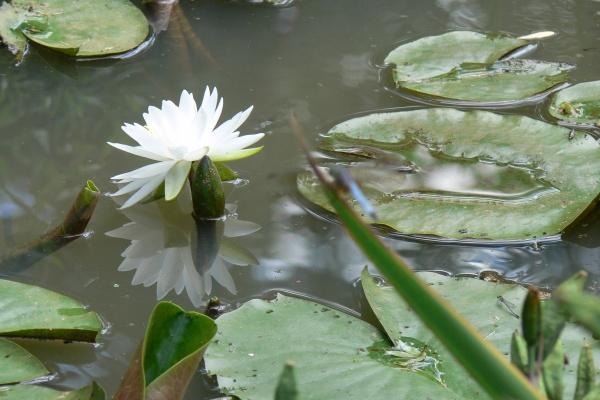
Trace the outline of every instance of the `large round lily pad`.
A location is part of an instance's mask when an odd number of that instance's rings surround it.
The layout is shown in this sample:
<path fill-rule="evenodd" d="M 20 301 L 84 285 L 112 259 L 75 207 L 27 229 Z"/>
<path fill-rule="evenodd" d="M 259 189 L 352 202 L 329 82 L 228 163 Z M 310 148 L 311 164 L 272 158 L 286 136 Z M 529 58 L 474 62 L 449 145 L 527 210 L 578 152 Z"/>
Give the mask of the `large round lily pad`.
<path fill-rule="evenodd" d="M 559 91 L 553 97 L 549 109 L 550 114 L 560 120 L 571 123 L 593 125 L 600 126 L 600 81 L 591 81 L 577 84 L 568 88 Z"/>
<path fill-rule="evenodd" d="M 321 147 L 340 157 L 351 155 L 360 157 L 350 165 L 351 173 L 362 185 L 366 195 L 376 209 L 379 224 L 386 225 L 404 234 L 422 234 L 457 239 L 471 238 L 478 239 L 527 240 L 560 233 L 583 213 L 596 199 L 600 190 L 600 145 L 588 134 L 552 125 L 527 117 L 512 115 L 501 115 L 485 111 L 462 111 L 451 109 L 426 109 L 372 114 L 351 119 L 334 126 Z M 297 176 L 298 190 L 309 200 L 329 210 L 330 206 L 315 177 L 308 171 Z"/>
<path fill-rule="evenodd" d="M 379 284 L 364 270 L 362 277 L 362 288 L 384 332 L 361 320 L 331 308 L 313 302 L 280 295 L 273 301 L 251 300 L 232 312 L 223 315 L 217 320 L 218 332 L 204 356 L 208 373 L 217 375 L 220 390 L 243 399 L 272 399 L 279 373 L 284 363 L 288 361 L 294 362 L 299 399 L 368 399 L 372 398 L 417 400 L 426 399 L 489 399 L 487 395 L 455 360 L 391 287 Z M 508 356 L 512 333 L 520 327 L 519 313 L 527 290 L 517 285 L 491 282 L 470 278 L 454 278 L 432 273 L 419 273 L 420 278 L 432 285 L 443 298 L 462 313 L 484 337 Z M 565 374 L 566 398 L 571 398 L 575 387 L 575 366 L 579 350 L 584 342 L 596 345 L 590 334 L 579 328 L 569 325 L 562 334 L 561 340 L 571 362 Z"/>
<path fill-rule="evenodd" d="M 400 46 L 389 53 L 384 62 L 393 66 L 393 78 L 397 86 L 432 96 L 449 99 L 491 103 L 524 100 L 541 93 L 567 80 L 568 76 L 567 71 L 573 67 L 566 64 L 533 60 L 501 59 L 513 51 L 527 45 L 529 41 L 499 34 L 494 35 L 465 31 L 456 31 L 424 38 Z"/>
<path fill-rule="evenodd" d="M 459 387 L 456 394 L 425 374 L 411 371 L 409 366 L 401 367 L 402 360 L 384 354 L 390 347 L 385 336 L 370 324 L 336 310 L 309 301 L 278 295 L 274 301 L 251 300 L 235 311 L 223 315 L 217 320 L 218 332 L 205 354 L 205 364 L 209 373 L 217 375 L 220 388 L 226 393 L 235 395 L 242 399 L 272 399 L 280 372 L 287 361 L 293 361 L 296 366 L 295 371 L 300 399 L 328 399 L 361 400 L 375 397 L 385 399 L 421 399 L 432 398 L 455 399 L 472 398 L 470 390 L 464 391 Z"/>
<path fill-rule="evenodd" d="M 4 5 L 0 11 L 0 34 L 5 42 L 21 51 L 24 43 L 20 36 L 24 35 L 30 40 L 46 47 L 72 55 L 81 56 L 99 56 L 125 52 L 137 46 L 145 40 L 149 31 L 147 20 L 141 11 L 127 0 L 12 0 L 10 6 Z"/>

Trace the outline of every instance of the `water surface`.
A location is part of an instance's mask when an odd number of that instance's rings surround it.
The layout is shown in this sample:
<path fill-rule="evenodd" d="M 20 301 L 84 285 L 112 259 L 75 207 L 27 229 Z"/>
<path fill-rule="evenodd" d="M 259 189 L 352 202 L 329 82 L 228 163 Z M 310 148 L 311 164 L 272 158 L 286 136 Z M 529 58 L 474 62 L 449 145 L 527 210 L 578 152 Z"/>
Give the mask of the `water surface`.
<path fill-rule="evenodd" d="M 234 238 L 237 245 L 249 250 L 258 262 L 258 266 L 239 266 L 223 260 L 223 267 L 231 279 L 212 280 L 210 293 L 233 305 L 280 288 L 359 310 L 361 302 L 355 282 L 366 262 L 337 225 L 308 213 L 297 200 L 294 174 L 304 166 L 287 120 L 292 109 L 313 141 L 336 122 L 357 112 L 414 105 L 383 88 L 373 60 L 396 43 L 455 29 L 510 32 L 519 35 L 544 30 L 558 31 L 558 37 L 543 43 L 533 56 L 542 59 L 575 64 L 572 82 L 598 79 L 600 3 L 592 1 L 524 0 L 519 1 L 447 0 L 404 1 L 392 0 L 302 0 L 287 8 L 273 8 L 221 1 L 184 1 L 172 11 L 170 23 L 150 47 L 130 59 L 77 62 L 34 47 L 20 66 L 14 66 L 9 52 L 0 52 L 0 254 L 13 249 L 59 222 L 83 181 L 91 177 L 104 192 L 115 190 L 108 178 L 144 163 L 104 144 L 127 140 L 119 127 L 124 122 L 140 122 L 147 105 L 158 105 L 162 99 L 177 99 L 183 88 L 202 94 L 206 85 L 217 86 L 225 99 L 225 116 L 230 116 L 253 103 L 256 108 L 244 127 L 246 132 L 266 132 L 262 154 L 233 164 L 249 184 L 228 187 L 228 201 L 236 205 L 237 218 L 260 225 L 260 231 Z M 36 343 L 30 346 L 51 368 L 60 371 L 57 387 L 77 387 L 95 378 L 110 392 L 114 392 L 144 330 L 145 320 L 156 303 L 157 286 L 130 285 L 136 271 L 117 271 L 129 241 L 105 235 L 130 221 L 110 198 L 103 198 L 89 227 L 90 234 L 29 268 L 9 274 L 9 278 L 39 285 L 71 295 L 101 313 L 111 326 L 98 347 Z M 397 239 L 390 242 L 416 269 L 468 273 L 494 269 L 511 278 L 544 286 L 554 285 L 581 268 L 598 277 L 600 256 L 599 223 L 593 214 L 566 240 L 541 245 L 483 247 L 472 245 L 449 245 Z M 189 389 L 187 399 L 218 397 L 208 381 L 198 374 Z M 172 290 L 166 297 L 189 309 L 195 307 L 184 291 L 178 296 Z M 501 111 L 536 116 L 540 113 L 536 105 Z M 186 234 L 173 241 L 175 247 L 185 248 Z"/>

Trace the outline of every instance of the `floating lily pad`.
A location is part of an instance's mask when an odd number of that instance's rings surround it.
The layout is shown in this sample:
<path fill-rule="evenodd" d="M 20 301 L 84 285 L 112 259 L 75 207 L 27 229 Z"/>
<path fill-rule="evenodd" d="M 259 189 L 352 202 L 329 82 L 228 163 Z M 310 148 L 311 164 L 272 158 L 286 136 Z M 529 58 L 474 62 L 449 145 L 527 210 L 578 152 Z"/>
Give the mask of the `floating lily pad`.
<path fill-rule="evenodd" d="M 522 116 L 497 114 L 490 112 L 432 108 L 426 109 L 372 114 L 348 120 L 332 127 L 321 147 L 341 158 L 353 155 L 354 162 L 349 165 L 351 173 L 362 185 L 366 195 L 376 210 L 379 224 L 388 226 L 403 234 L 423 234 L 455 239 L 479 239 L 524 240 L 559 234 L 594 203 L 600 191 L 600 145 L 589 135 Z M 297 183 L 300 192 L 310 201 L 331 211 L 330 206 L 316 178 L 309 171 L 298 174 Z"/>
<path fill-rule="evenodd" d="M 593 125 L 600 126 L 600 81 L 593 81 L 578 84 L 562 90 L 556 93 L 553 97 L 549 109 L 550 114 L 560 120 L 572 123 Z"/>
<path fill-rule="evenodd" d="M 100 400 L 105 400 L 105 392 L 96 384 L 94 383 L 90 385 L 77 390 L 65 392 L 39 386 L 27 385 L 20 385 L 8 386 L 0 388 L 0 399 L 13 400 Z"/>
<path fill-rule="evenodd" d="M 22 347 L 15 343 L 4 339 L 0 339 L 0 385 L 13 384 L 32 380 L 49 374 L 49 372 L 41 362 L 34 356 Z"/>
<path fill-rule="evenodd" d="M 509 354 L 512 333 L 520 328 L 521 323 L 519 317 L 526 290 L 518 285 L 491 282 L 470 278 L 453 278 L 433 273 L 420 273 L 419 276 L 431 284 L 442 297 L 472 323 L 486 339 L 503 352 Z M 425 346 L 435 349 L 442 361 L 441 368 L 446 372 L 444 379 L 449 388 L 459 385 L 476 385 L 469 377 L 465 376 L 461 366 L 452 361 L 451 356 L 432 333 L 423 325 L 418 317 L 409 308 L 392 287 L 378 284 L 365 270 L 362 275 L 361 283 L 366 296 L 374 312 L 392 341 L 402 344 L 407 338 L 418 338 Z M 563 398 L 568 399 L 572 398 L 576 385 L 576 361 L 583 343 L 593 344 L 596 360 L 600 353 L 597 344 L 590 333 L 572 324 L 567 324 L 560 338 L 569 361 L 564 373 L 565 394 Z M 475 396 L 468 399 L 484 398 Z"/>
<path fill-rule="evenodd" d="M 27 45 L 25 36 L 15 29 L 17 28 L 20 23 L 22 17 L 9 2 L 4 2 L 0 7 L 0 38 L 3 43 L 8 46 L 9 50 L 20 58 L 23 54 Z"/>
<path fill-rule="evenodd" d="M 511 53 L 527 45 L 528 41 L 504 35 L 490 35 L 466 31 L 455 31 L 440 35 L 423 38 L 400 46 L 389 53 L 384 62 L 393 66 L 393 78 L 397 86 L 432 96 L 451 99 L 478 102 L 500 102 L 524 100 L 547 90 L 567 80 L 571 65 L 533 60 L 501 59 Z"/>
<path fill-rule="evenodd" d="M 217 375 L 219 386 L 225 393 L 237 396 L 243 400 L 269 398 L 273 397 L 282 365 L 289 361 L 294 363 L 297 386 L 302 399 L 336 399 L 395 398 L 411 400 L 430 398 L 453 399 L 488 399 L 487 395 L 452 357 L 392 288 L 378 283 L 364 270 L 362 277 L 362 287 L 379 323 L 385 330 L 385 334 L 366 322 L 339 311 L 310 301 L 279 295 L 273 301 L 251 300 L 232 312 L 223 315 L 217 321 L 219 329 L 215 339 L 206 352 L 205 361 L 208 372 Z M 519 313 L 527 290 L 517 285 L 491 282 L 470 278 L 453 278 L 433 273 L 419 273 L 420 277 L 435 288 L 437 292 L 464 315 L 490 342 L 508 355 L 512 333 L 520 327 Z M 590 334 L 570 324 L 565 330 L 561 338 L 570 360 L 576 360 L 579 350 L 584 342 L 595 344 Z M 575 387 L 575 370 L 574 365 L 567 367 L 565 379 L 567 398 L 571 398 Z"/>
<path fill-rule="evenodd" d="M 216 374 L 220 388 L 228 394 L 236 395 L 241 399 L 268 399 L 273 397 L 281 370 L 286 362 L 292 361 L 296 367 L 295 374 L 298 390 L 302 399 L 330 399 L 359 400 L 371 398 L 376 394 L 377 398 L 420 399 L 430 398 L 459 399 L 470 398 L 459 388 L 459 393 L 454 393 L 424 373 L 410 371 L 401 361 L 384 353 L 391 347 L 384 335 L 370 324 L 341 312 L 310 301 L 279 295 L 274 301 L 251 300 L 235 311 L 222 315 L 217 321 L 218 333 L 205 354 L 205 364 L 209 374 Z"/>
<path fill-rule="evenodd" d="M 82 304 L 66 296 L 38 287 L 6 280 L 0 280 L 0 336 L 11 337 L 70 340 L 92 342 L 102 328 L 101 320 L 97 314 L 89 310 Z"/>
<path fill-rule="evenodd" d="M 5 43 L 20 52 L 24 49 L 24 35 L 30 40 L 48 48 L 75 56 L 99 56 L 125 52 L 137 46 L 144 41 L 149 32 L 147 20 L 141 11 L 127 0 L 12 0 L 10 4 L 5 2 L 0 11 L 0 34 Z"/>

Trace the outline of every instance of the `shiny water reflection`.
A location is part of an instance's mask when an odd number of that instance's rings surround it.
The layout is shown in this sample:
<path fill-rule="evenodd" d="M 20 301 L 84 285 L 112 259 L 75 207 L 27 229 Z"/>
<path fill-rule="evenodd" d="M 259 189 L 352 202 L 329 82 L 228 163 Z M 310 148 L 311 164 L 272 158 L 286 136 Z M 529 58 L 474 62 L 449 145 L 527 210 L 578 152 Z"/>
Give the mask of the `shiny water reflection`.
<path fill-rule="evenodd" d="M 135 271 L 131 284 L 148 287 L 156 285 L 156 300 L 161 300 L 172 290 L 179 296 L 184 290 L 195 307 L 200 307 L 211 294 L 214 280 L 232 294 L 237 294 L 236 284 L 229 271 L 230 265 L 243 266 L 256 266 L 259 262 L 250 251 L 236 243 L 235 238 L 249 235 L 259 230 L 260 226 L 254 223 L 237 219 L 235 205 L 227 205 L 228 215 L 222 220 L 195 220 L 191 215 L 191 202 L 186 198 L 170 202 L 158 201 L 124 210 L 123 214 L 131 221 L 120 227 L 105 234 L 109 236 L 129 240 L 130 244 L 121 254 L 124 259 L 117 269 L 122 272 Z"/>

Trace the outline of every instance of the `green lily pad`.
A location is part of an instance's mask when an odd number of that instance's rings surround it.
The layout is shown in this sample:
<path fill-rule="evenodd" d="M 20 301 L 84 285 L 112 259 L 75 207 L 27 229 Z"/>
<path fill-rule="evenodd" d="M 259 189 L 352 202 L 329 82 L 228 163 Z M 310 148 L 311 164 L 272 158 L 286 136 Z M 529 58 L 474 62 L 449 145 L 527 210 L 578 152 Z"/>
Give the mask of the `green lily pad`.
<path fill-rule="evenodd" d="M 94 383 L 90 385 L 77 390 L 65 392 L 39 386 L 27 385 L 20 385 L 8 386 L 0 388 L 0 399 L 13 400 L 105 400 L 105 392 L 96 384 Z"/>
<path fill-rule="evenodd" d="M 22 347 L 11 341 L 0 338 L 0 385 L 12 384 L 32 380 L 49 374 L 49 372 L 41 362 L 34 356 Z"/>
<path fill-rule="evenodd" d="M 97 314 L 89 310 L 82 304 L 66 296 L 39 287 L 6 280 L 0 280 L 0 336 L 14 337 L 69 340 L 76 341 L 93 342 L 102 327 L 101 320 Z"/>
<path fill-rule="evenodd" d="M 456 31 L 424 38 L 399 46 L 388 54 L 384 62 L 393 66 L 393 78 L 397 86 L 436 97 L 458 100 L 478 102 L 501 102 L 525 100 L 568 80 L 568 71 L 573 67 L 566 64 L 540 61 L 536 60 L 501 59 L 513 51 L 527 45 L 528 41 L 504 35 L 488 35 L 467 31 Z"/>
<path fill-rule="evenodd" d="M 289 361 L 294 363 L 296 380 L 300 399 L 342 399 L 346 400 L 371 398 L 377 393 L 377 398 L 422 399 L 428 398 L 465 399 L 464 392 L 454 394 L 426 373 L 415 372 L 384 352 L 391 348 L 386 338 L 373 326 L 359 319 L 325 306 L 301 299 L 279 295 L 272 301 L 256 299 L 247 302 L 238 309 L 217 318 L 218 333 L 205 354 L 205 363 L 208 373 L 217 375 L 219 385 L 222 391 L 243 399 L 266 399 L 273 398 L 282 366 Z"/>
<path fill-rule="evenodd" d="M 21 58 L 26 48 L 27 43 L 25 36 L 20 33 L 19 31 L 15 30 L 18 26 L 20 24 L 21 16 L 10 3 L 4 2 L 0 7 L 0 38 L 3 43 L 8 46 L 9 50 L 19 58 Z"/>
<path fill-rule="evenodd" d="M 117 393 L 113 399 L 118 400 L 155 399 L 162 398 L 175 400 L 183 397 L 190 379 L 195 372 L 207 346 L 216 333 L 217 327 L 212 319 L 200 313 L 185 311 L 175 304 L 167 302 L 160 302 L 155 308 L 151 316 L 144 340 L 134 357 Z"/>
<path fill-rule="evenodd" d="M 549 107 L 549 113 L 556 118 L 566 122 L 578 124 L 584 124 L 600 126 L 600 81 L 591 81 L 577 84 L 568 88 L 561 90 L 555 94 Z"/>
<path fill-rule="evenodd" d="M 438 291 L 442 297 L 472 323 L 486 339 L 503 352 L 509 354 L 512 333 L 520 328 L 521 322 L 519 318 L 523 301 L 527 292 L 524 288 L 518 285 L 491 282 L 470 278 L 454 278 L 432 273 L 418 273 L 424 279 Z M 441 368 L 445 371 L 444 379 L 448 387 L 463 386 L 476 387 L 476 383 L 467 376 L 460 366 L 453 362 L 450 355 L 432 333 L 422 324 L 420 320 L 408 307 L 392 287 L 378 284 L 365 270 L 362 275 L 361 283 L 369 304 L 391 340 L 397 343 L 403 343 L 407 338 L 418 338 L 426 346 L 436 350 L 442 363 Z M 573 398 L 576 385 L 576 372 L 578 355 L 583 344 L 587 342 L 593 344 L 596 359 L 600 354 L 597 343 L 588 332 L 572 324 L 567 324 L 560 337 L 565 353 L 570 361 L 565 370 L 564 380 L 565 388 L 565 399 Z M 486 398 L 482 395 L 474 396 L 468 399 Z"/>
<path fill-rule="evenodd" d="M 446 238 L 467 239 L 527 240 L 558 234 L 583 214 L 596 199 L 600 190 L 600 146 L 592 136 L 522 116 L 497 114 L 485 111 L 462 111 L 451 109 L 432 108 L 428 109 L 369 114 L 343 122 L 330 129 L 321 147 L 341 158 L 353 156 L 354 163 L 347 163 L 354 177 L 358 180 L 377 213 L 377 223 L 388 226 L 403 234 L 433 235 Z M 315 177 L 310 172 L 301 172 L 296 179 L 299 192 L 313 203 L 331 211 L 330 205 Z"/>
<path fill-rule="evenodd" d="M 57 51 L 77 56 L 97 56 L 121 53 L 136 47 L 145 40 L 149 31 L 147 20 L 141 11 L 127 0 L 13 0 L 10 4 L 5 2 L 0 12 L 0 34 L 6 43 L 22 52 L 24 36 L 34 42 Z"/>

